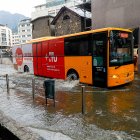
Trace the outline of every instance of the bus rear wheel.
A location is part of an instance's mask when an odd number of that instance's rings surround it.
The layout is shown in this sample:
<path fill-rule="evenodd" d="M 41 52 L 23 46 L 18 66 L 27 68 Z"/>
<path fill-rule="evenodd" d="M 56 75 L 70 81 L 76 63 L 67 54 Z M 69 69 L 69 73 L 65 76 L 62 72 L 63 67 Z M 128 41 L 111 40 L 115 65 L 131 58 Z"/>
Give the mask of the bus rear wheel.
<path fill-rule="evenodd" d="M 26 64 L 24 67 L 24 72 L 29 72 L 29 68 Z"/>
<path fill-rule="evenodd" d="M 79 78 L 78 74 L 75 72 L 70 72 L 72 73 L 68 73 L 67 78 L 67 80 L 71 80 L 70 81 L 74 80 L 78 80 Z"/>

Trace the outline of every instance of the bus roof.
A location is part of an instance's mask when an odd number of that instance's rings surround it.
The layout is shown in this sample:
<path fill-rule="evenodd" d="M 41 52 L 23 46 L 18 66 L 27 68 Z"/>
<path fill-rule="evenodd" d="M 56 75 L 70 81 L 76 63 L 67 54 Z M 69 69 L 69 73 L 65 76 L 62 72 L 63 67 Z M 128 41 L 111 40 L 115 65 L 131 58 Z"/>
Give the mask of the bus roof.
<path fill-rule="evenodd" d="M 47 37 L 43 37 L 32 39 L 26 43 L 31 43 L 40 42 L 46 40 L 48 40 L 56 38 L 55 36 L 45 36 Z"/>
<path fill-rule="evenodd" d="M 56 37 L 57 38 L 62 38 L 65 37 L 63 38 L 74 36 L 87 34 L 92 33 L 96 33 L 109 30 L 119 30 L 129 32 L 133 32 L 129 29 L 121 28 L 112 27 L 108 27 L 106 28 L 102 28 L 88 31 L 81 32 L 72 34 L 65 35 Z"/>
<path fill-rule="evenodd" d="M 57 37 L 51 36 L 45 36 L 47 37 L 43 37 L 32 39 L 30 40 L 25 43 L 23 43 L 15 45 L 16 46 L 20 46 L 33 43 L 38 42 L 39 42 L 52 39 Z"/>
<path fill-rule="evenodd" d="M 77 33 L 71 34 L 60 36 L 48 36 L 39 38 L 33 39 L 27 42 L 26 44 L 34 43 L 44 41 L 54 39 L 65 38 L 75 36 L 87 34 L 91 33 L 95 33 L 104 31 L 113 30 L 119 30 L 129 32 L 133 32 L 129 29 L 122 28 L 110 27 L 106 27 L 108 28 L 103 28 L 87 31 Z M 23 45 L 22 43 L 21 45 Z"/>

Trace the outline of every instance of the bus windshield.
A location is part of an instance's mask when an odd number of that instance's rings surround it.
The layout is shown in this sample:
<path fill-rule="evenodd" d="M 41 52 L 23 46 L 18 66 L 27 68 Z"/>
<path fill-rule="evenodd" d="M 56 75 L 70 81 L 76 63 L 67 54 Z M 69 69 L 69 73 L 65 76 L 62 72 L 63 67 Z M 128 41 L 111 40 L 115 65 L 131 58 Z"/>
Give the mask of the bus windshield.
<path fill-rule="evenodd" d="M 110 32 L 110 66 L 116 66 L 120 65 L 129 64 L 133 62 L 133 51 L 132 38 L 132 34 L 128 32 L 114 30 Z"/>

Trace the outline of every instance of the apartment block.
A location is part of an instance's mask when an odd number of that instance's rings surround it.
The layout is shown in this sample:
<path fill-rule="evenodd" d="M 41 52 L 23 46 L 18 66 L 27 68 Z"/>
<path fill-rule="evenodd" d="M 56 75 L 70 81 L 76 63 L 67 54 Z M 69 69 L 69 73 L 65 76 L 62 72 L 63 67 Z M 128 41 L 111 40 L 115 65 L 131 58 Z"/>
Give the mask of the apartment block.
<path fill-rule="evenodd" d="M 32 26 L 31 19 L 23 19 L 25 20 L 21 20 L 19 23 L 18 28 L 18 33 L 20 40 L 21 45 L 23 43 L 25 43 L 32 39 Z"/>
<path fill-rule="evenodd" d="M 18 34 L 19 33 L 13 33 L 12 36 L 12 46 L 19 45 L 20 43 L 20 38 Z"/>
<path fill-rule="evenodd" d="M 5 25 L 1 25 L 0 23 L 0 49 L 4 49 L 9 48 L 12 46 L 12 30 Z"/>

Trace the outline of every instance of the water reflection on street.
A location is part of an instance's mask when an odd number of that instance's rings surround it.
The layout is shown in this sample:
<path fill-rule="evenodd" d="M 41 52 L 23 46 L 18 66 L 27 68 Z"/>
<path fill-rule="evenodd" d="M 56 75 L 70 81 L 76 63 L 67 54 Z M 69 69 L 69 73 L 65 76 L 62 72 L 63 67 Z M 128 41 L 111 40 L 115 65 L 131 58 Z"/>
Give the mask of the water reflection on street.
<path fill-rule="evenodd" d="M 126 132 L 132 135 L 132 136 L 140 138 L 140 100 L 139 102 L 140 96 L 140 76 L 139 78 L 137 74 L 134 82 L 130 84 L 119 87 L 112 89 L 105 89 L 90 87 L 86 87 L 86 91 L 85 95 L 86 101 L 86 112 L 84 117 L 84 121 L 86 125 L 94 124 L 94 125 L 105 130 L 109 130 L 122 131 Z M 57 98 L 58 102 L 56 107 L 56 111 L 60 111 L 64 114 L 73 114 L 80 113 L 82 108 L 81 106 L 82 100 L 80 90 L 80 86 L 79 89 L 75 89 L 80 92 L 75 93 L 61 92 L 57 92 Z"/>
<path fill-rule="evenodd" d="M 53 107 L 53 101 L 48 99 L 48 105 L 46 108 L 46 103 L 44 98 L 44 90 L 42 85 L 45 78 L 36 77 L 36 94 L 34 103 L 32 97 L 32 92 L 31 83 L 32 75 L 19 74 L 17 75 L 10 75 L 10 93 L 6 95 L 6 91 L 0 94 L 0 110 L 1 110 L 14 119 L 32 129 L 33 131 L 40 130 L 44 131 L 45 130 L 52 132 L 64 134 L 73 139 L 83 140 L 102 139 L 112 140 L 121 139 L 127 140 L 136 139 L 140 139 L 140 75 L 135 74 L 135 81 L 129 84 L 114 88 L 108 89 L 98 88 L 86 85 L 85 94 L 86 106 L 85 115 L 81 115 L 82 107 L 81 84 L 77 83 L 79 81 L 71 82 L 60 80 L 55 80 L 56 90 L 56 96 L 55 107 Z M 1 86 L 4 85 L 3 80 L 0 80 Z M 1 87 L 0 91 L 2 91 Z"/>

